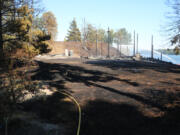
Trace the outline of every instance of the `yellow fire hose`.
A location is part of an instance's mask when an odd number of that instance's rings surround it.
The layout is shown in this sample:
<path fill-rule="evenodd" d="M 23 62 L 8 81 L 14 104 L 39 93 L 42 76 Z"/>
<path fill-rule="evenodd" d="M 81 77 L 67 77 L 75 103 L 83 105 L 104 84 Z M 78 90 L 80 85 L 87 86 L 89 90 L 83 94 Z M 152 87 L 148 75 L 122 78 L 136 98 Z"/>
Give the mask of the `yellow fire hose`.
<path fill-rule="evenodd" d="M 58 92 L 68 97 L 73 101 L 75 101 L 73 102 L 77 105 L 79 113 L 79 118 L 78 122 L 77 135 L 81 134 L 80 133 L 81 121 L 81 109 L 80 105 L 76 99 L 74 97 L 67 93 L 63 92 Z"/>
<path fill-rule="evenodd" d="M 80 105 L 76 99 L 74 97 L 67 93 L 63 92 L 58 92 L 68 97 L 73 101 L 75 101 L 73 102 L 77 105 L 79 113 L 79 118 L 78 123 L 77 134 L 75 135 L 80 135 L 81 119 L 81 109 Z M 7 135 L 7 125 L 8 117 L 6 120 L 6 124 L 5 133 Z"/>

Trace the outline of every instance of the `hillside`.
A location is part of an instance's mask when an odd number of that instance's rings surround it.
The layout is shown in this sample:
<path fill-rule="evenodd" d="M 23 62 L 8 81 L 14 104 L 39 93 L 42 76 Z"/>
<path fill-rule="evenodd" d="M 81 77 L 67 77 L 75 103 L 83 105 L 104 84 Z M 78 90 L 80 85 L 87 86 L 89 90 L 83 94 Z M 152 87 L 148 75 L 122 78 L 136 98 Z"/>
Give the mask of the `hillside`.
<path fill-rule="evenodd" d="M 74 54 L 74 56 L 78 57 L 79 56 L 96 56 L 96 44 L 89 43 L 84 47 L 81 42 L 66 42 L 54 41 L 56 42 L 51 42 L 51 46 L 52 50 L 50 53 L 51 54 L 63 54 L 65 53 L 65 49 L 72 50 L 73 50 Z M 98 55 L 107 56 L 108 54 L 108 45 L 105 43 L 99 43 L 98 46 Z M 110 55 L 113 56 L 117 56 L 117 50 L 116 48 L 110 47 Z M 102 49 L 102 53 L 101 51 Z"/>

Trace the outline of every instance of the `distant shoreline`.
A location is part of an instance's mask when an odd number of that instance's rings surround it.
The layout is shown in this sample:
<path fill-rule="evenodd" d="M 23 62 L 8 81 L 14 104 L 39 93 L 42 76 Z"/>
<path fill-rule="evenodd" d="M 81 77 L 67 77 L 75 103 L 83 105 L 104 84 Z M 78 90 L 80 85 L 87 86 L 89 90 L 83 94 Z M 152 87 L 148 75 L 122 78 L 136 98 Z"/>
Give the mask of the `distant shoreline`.
<path fill-rule="evenodd" d="M 174 49 L 158 49 L 157 51 L 166 55 L 174 55 L 178 55 L 176 54 L 175 54 Z M 179 56 L 180 56 L 180 54 L 178 54 Z"/>

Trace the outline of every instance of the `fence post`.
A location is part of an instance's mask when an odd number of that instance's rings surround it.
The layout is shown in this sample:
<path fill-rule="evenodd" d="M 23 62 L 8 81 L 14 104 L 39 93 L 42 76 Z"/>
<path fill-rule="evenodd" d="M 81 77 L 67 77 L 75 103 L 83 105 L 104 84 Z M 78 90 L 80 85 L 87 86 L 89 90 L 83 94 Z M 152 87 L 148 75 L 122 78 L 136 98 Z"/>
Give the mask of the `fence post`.
<path fill-rule="evenodd" d="M 134 47 L 133 52 L 133 56 L 135 56 L 135 30 L 134 32 Z"/>
<path fill-rule="evenodd" d="M 108 58 L 110 58 L 110 40 L 109 42 L 110 38 L 109 40 L 110 37 L 109 36 L 110 30 L 108 26 Z"/>
<path fill-rule="evenodd" d="M 151 57 L 153 60 L 154 56 L 154 49 L 153 40 L 153 36 L 152 34 L 151 45 Z"/>
<path fill-rule="evenodd" d="M 139 35 L 137 33 L 137 47 L 136 49 L 137 53 L 136 51 L 137 55 L 139 53 L 138 50 L 138 45 L 139 39 Z"/>

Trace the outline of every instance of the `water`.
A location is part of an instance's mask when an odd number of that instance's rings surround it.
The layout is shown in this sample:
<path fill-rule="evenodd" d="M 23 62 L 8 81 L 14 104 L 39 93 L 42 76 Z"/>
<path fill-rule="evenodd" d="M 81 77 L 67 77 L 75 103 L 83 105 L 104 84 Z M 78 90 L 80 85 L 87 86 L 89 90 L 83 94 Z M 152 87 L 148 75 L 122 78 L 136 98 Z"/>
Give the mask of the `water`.
<path fill-rule="evenodd" d="M 163 53 L 162 59 L 163 61 L 172 62 L 174 64 L 180 64 L 180 55 L 164 55 Z M 144 57 L 151 57 L 151 51 L 147 50 L 142 50 L 141 52 L 140 50 L 140 54 Z M 154 51 L 154 58 L 159 59 L 161 59 L 161 53 L 157 52 L 159 51 Z"/>
<path fill-rule="evenodd" d="M 174 64 L 180 64 L 180 55 L 167 55 L 176 61 Z"/>

